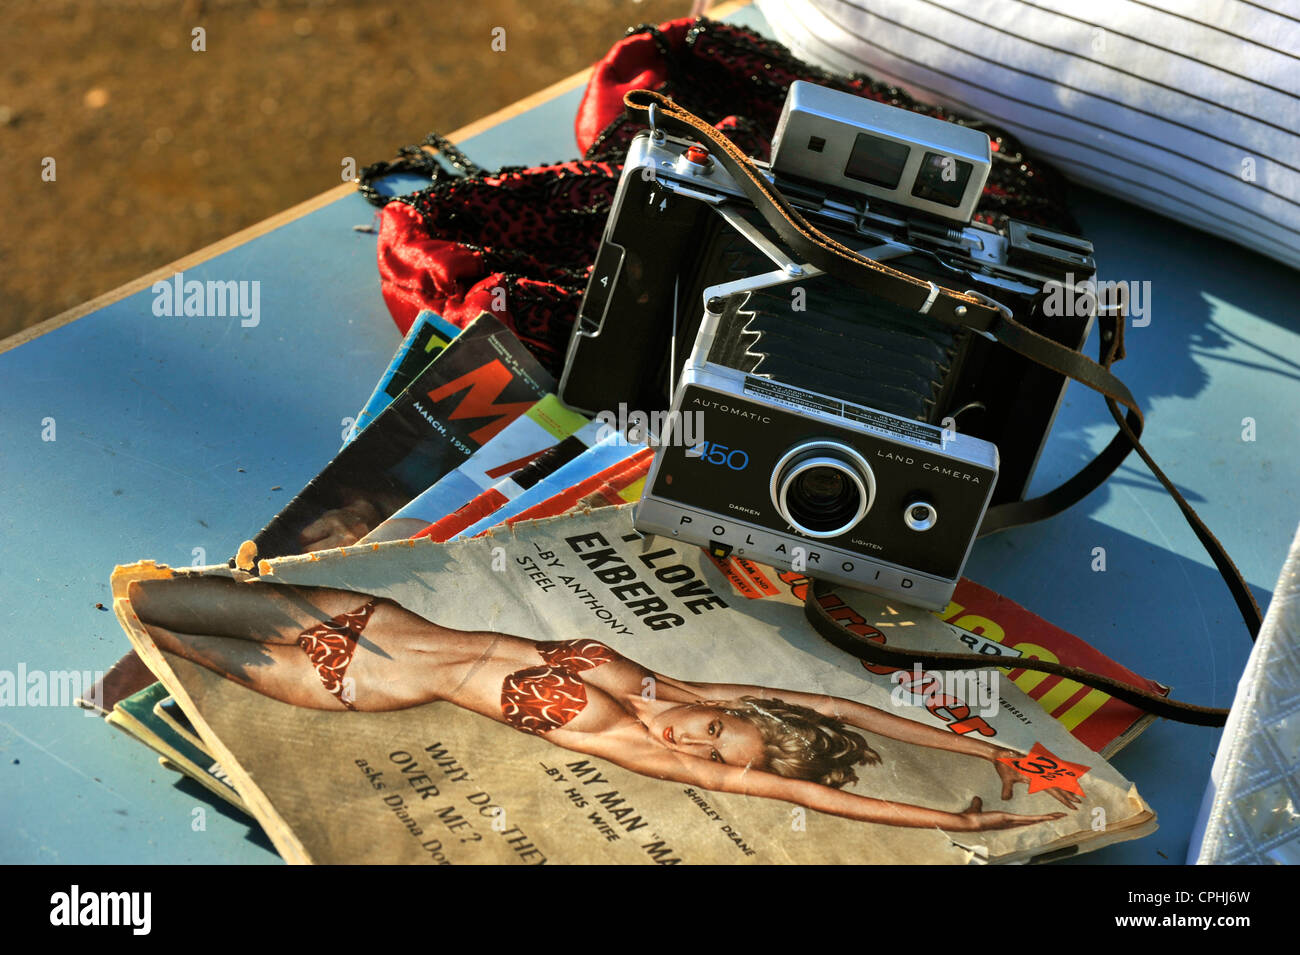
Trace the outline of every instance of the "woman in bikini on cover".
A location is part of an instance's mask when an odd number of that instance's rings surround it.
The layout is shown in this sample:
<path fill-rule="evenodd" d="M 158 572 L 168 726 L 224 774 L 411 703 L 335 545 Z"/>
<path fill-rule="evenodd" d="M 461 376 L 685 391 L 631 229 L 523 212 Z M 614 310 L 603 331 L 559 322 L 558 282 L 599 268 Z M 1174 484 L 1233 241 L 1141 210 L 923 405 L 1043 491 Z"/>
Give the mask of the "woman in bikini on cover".
<path fill-rule="evenodd" d="M 498 632 L 452 630 L 429 621 L 390 600 L 344 590 L 241 582 L 219 576 L 136 581 L 129 586 L 131 605 L 158 646 L 283 703 L 324 710 L 386 711 L 444 700 L 578 753 L 597 757 L 644 775 L 713 790 L 774 798 L 850 819 L 907 827 L 968 831 L 1012 828 L 1060 818 L 1063 812 L 1027 816 L 983 809 L 979 797 L 959 812 L 943 811 L 862 796 L 840 788 L 858 779 L 854 767 L 881 761 L 861 732 L 987 760 L 1002 781 L 1004 800 L 1022 776 L 996 758 L 1013 752 L 844 699 L 766 687 L 684 682 L 652 671 L 591 639 L 540 642 Z M 1053 789 L 1051 794 L 1072 809 L 1078 797 Z"/>

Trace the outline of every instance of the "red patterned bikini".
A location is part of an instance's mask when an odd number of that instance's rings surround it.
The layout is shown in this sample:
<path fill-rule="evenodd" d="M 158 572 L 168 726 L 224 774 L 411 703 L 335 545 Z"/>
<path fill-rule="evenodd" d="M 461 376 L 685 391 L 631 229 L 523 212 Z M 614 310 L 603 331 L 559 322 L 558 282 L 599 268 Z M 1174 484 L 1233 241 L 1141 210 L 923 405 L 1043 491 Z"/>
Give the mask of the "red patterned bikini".
<path fill-rule="evenodd" d="M 517 729 L 539 735 L 565 725 L 581 713 L 587 703 L 585 684 L 578 674 L 617 659 L 617 654 L 603 643 L 587 639 L 534 643 L 544 665 L 521 669 L 507 676 L 502 685 L 502 710 L 505 721 Z M 324 688 L 350 710 L 357 710 L 346 675 L 361 633 L 376 607 L 379 598 L 373 598 L 360 607 L 303 632 L 296 640 L 315 668 Z"/>
<path fill-rule="evenodd" d="M 303 632 L 298 638 L 297 643 L 315 667 L 325 689 L 339 699 L 348 710 L 356 710 L 349 684 L 345 684 L 345 675 L 354 654 L 359 636 L 376 607 L 379 598 L 372 598 L 368 602 L 355 610 L 341 614 L 324 623 Z"/>
<path fill-rule="evenodd" d="M 616 660 L 619 655 L 603 644 L 587 638 L 563 641 L 537 642 L 535 646 L 545 665 L 521 669 L 507 676 L 503 682 L 501 702 L 504 719 L 510 725 L 522 731 L 540 735 L 565 725 L 582 712 L 587 702 L 585 685 L 579 673 Z"/>

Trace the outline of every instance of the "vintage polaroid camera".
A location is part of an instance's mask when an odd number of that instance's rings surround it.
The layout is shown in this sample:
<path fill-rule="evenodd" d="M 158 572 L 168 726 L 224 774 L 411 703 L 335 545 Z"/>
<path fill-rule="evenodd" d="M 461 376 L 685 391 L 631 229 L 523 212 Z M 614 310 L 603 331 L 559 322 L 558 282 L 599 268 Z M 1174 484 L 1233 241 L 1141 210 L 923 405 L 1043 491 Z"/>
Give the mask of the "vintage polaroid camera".
<path fill-rule="evenodd" d="M 739 555 L 939 610 L 948 603 L 989 502 L 1022 498 L 1063 394 L 1066 379 L 981 335 L 894 305 L 791 257 L 730 175 L 701 147 L 652 129 L 634 138 L 570 344 L 560 395 L 566 403 L 589 412 L 670 410 L 635 519 L 639 529 L 706 546 L 716 556 Z M 1013 220 L 1004 230 L 971 220 L 993 160 L 986 133 L 801 81 L 791 86 L 775 136 L 770 164 L 756 164 L 788 201 L 822 232 L 869 257 L 929 282 L 975 295 L 1009 311 L 1022 323 L 1076 351 L 1087 338 L 1092 315 L 1044 316 L 1047 283 L 1078 284 L 1095 273 L 1090 242 Z"/>

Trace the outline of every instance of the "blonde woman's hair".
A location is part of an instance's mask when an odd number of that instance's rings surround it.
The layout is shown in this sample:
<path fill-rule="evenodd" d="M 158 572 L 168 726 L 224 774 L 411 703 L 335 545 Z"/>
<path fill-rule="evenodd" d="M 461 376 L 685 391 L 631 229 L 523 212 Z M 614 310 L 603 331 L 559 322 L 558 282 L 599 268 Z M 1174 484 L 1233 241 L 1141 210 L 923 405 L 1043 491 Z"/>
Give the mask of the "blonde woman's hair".
<path fill-rule="evenodd" d="M 767 759 L 766 770 L 784 777 L 814 781 L 830 787 L 838 788 L 858 780 L 854 766 L 877 762 L 879 758 L 861 734 L 847 728 L 841 720 L 820 713 L 808 707 L 779 700 L 747 696 L 720 705 L 721 709 L 756 726 L 761 736 Z"/>

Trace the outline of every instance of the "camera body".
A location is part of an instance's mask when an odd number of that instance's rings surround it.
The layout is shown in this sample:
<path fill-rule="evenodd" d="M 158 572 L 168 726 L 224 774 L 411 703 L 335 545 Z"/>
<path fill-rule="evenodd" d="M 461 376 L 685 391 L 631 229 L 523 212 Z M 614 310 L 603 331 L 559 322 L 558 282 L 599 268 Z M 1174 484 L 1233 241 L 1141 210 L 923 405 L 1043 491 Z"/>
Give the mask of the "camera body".
<path fill-rule="evenodd" d="M 826 578 L 936 609 L 946 606 L 988 504 L 1022 497 L 1064 391 L 1064 377 L 1024 359 L 986 337 L 880 300 L 806 263 L 795 262 L 730 175 L 699 146 L 650 130 L 633 141 L 575 328 L 559 393 L 566 403 L 594 413 L 622 404 L 645 411 L 672 409 L 635 518 L 638 528 Z M 978 131 L 800 81 L 791 86 L 768 163 L 756 166 L 805 218 L 830 237 L 900 271 L 989 300 L 1035 330 L 1077 350 L 1087 337 L 1092 315 L 1045 316 L 1042 307 L 1048 282 L 1070 284 L 1093 276 L 1092 246 L 1082 239 L 1013 221 L 1002 229 L 970 220 L 993 162 L 988 136 Z"/>
<path fill-rule="evenodd" d="M 711 363 L 701 351 L 689 360 L 634 518 L 637 529 L 703 545 L 720 560 L 732 553 L 770 565 L 787 567 L 932 609 L 942 609 L 949 601 L 997 479 L 998 451 L 991 443 L 782 383 Z M 690 444 L 676 439 L 688 420 L 692 434 L 707 436 Z"/>

